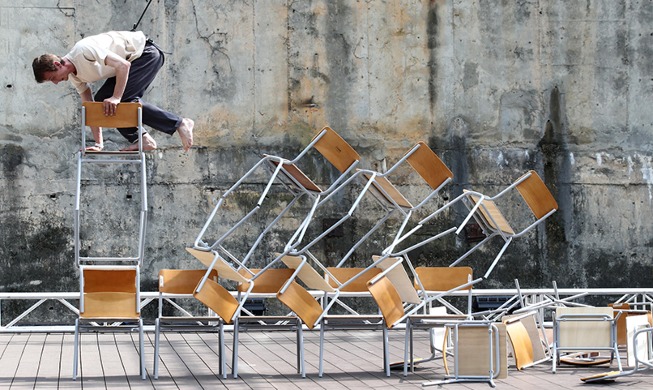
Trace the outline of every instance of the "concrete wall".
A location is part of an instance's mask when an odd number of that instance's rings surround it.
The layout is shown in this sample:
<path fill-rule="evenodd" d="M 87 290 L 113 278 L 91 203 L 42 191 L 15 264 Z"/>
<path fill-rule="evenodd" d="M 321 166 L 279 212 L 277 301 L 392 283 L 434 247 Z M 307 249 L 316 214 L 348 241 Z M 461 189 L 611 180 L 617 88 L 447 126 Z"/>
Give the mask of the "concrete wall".
<path fill-rule="evenodd" d="M 183 249 L 194 241 L 216 198 L 255 163 L 262 152 L 294 157 L 320 128 L 329 124 L 363 156 L 363 166 L 379 169 L 393 165 L 416 141 L 425 140 L 455 173 L 454 183 L 435 201 L 433 207 L 471 187 L 492 195 L 530 168 L 539 172 L 561 206 L 550 221 L 510 247 L 485 286 L 511 286 L 516 277 L 524 287 L 549 286 L 553 279 L 562 287 L 621 287 L 650 286 L 653 225 L 652 113 L 649 98 L 653 87 L 653 32 L 650 27 L 653 3 L 646 0 L 537 1 L 445 0 L 356 1 L 352 0 L 260 1 L 154 0 L 140 27 L 171 54 L 145 99 L 196 121 L 195 146 L 187 155 L 181 150 L 178 137 L 152 131 L 161 149 L 147 155 L 149 217 L 143 289 L 153 289 L 159 268 L 199 266 Z M 146 5 L 146 1 L 0 0 L 0 163 L 0 263 L 0 289 L 7 291 L 76 290 L 77 276 L 73 258 L 73 218 L 76 166 L 74 154 L 79 148 L 80 100 L 69 85 L 35 84 L 31 69 L 32 58 L 47 51 L 62 55 L 81 37 L 112 29 L 130 29 Z M 90 196 L 83 200 L 85 228 L 82 235 L 83 252 L 112 251 L 134 244 L 134 224 L 137 217 L 139 189 L 127 169 L 94 171 L 84 182 Z M 360 213 L 316 250 L 328 258 L 341 253 L 357 232 L 364 231 L 380 212 L 368 201 Z M 411 257 L 418 264 L 446 264 L 472 244 L 464 236 L 447 238 L 414 252 Z M 228 207 L 231 220 L 255 201 L 263 180 L 256 179 Z M 291 212 L 254 262 L 277 250 L 299 219 Z M 424 186 L 406 173 L 394 182 L 411 197 L 418 198 L 424 193 Z M 422 238 L 463 218 L 458 208 L 420 231 Z M 326 183 L 334 177 L 320 160 L 314 158 L 305 169 Z M 346 195 L 316 222 L 315 232 L 346 207 Z M 492 247 L 467 262 L 482 272 L 498 248 Z M 238 235 L 232 247 L 242 251 L 250 245 L 255 227 Z M 107 148 L 119 149 L 125 142 L 115 130 L 106 130 Z M 385 245 L 396 220 L 366 250 Z M 281 208 L 275 203 L 253 226 L 260 226 Z M 366 261 L 368 252 L 356 256 L 358 262 Z M 522 218 L 511 209 L 509 217 Z"/>

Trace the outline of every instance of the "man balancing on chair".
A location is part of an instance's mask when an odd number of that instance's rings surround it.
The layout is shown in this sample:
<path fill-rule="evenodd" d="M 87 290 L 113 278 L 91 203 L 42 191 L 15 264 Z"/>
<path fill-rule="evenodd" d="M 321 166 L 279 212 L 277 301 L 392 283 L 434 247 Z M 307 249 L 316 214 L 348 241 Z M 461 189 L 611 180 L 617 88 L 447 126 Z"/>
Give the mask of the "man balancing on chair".
<path fill-rule="evenodd" d="M 44 54 L 34 59 L 32 66 L 36 80 L 40 83 L 47 81 L 57 84 L 62 81 L 69 80 L 77 90 L 83 102 L 96 100 L 103 102 L 105 115 L 115 115 L 117 105 L 121 102 L 141 101 L 142 105 L 142 120 L 144 124 L 170 135 L 176 131 L 180 136 L 182 145 L 185 151 L 189 150 L 193 143 L 193 120 L 180 117 L 141 100 L 144 93 L 164 63 L 164 55 L 160 49 L 140 31 L 113 31 L 87 37 L 77 42 L 68 54 L 62 57 L 51 54 Z M 123 128 L 117 130 L 132 144 L 123 151 L 138 150 L 138 128 Z M 90 151 L 101 151 L 103 147 L 102 129 L 98 127 L 91 127 L 96 146 L 86 148 Z M 147 133 L 143 131 L 143 150 L 153 150 L 157 147 L 154 139 Z M 103 79 L 107 79 L 93 98 L 89 84 Z"/>

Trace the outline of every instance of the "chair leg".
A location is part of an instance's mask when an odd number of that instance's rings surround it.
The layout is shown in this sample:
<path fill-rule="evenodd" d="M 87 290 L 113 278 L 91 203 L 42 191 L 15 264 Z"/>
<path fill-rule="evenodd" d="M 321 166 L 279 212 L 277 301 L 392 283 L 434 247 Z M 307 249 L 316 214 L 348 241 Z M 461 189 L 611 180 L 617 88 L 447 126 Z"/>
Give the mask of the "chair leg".
<path fill-rule="evenodd" d="M 383 342 L 384 370 L 387 377 L 390 377 L 389 350 L 389 337 L 388 333 L 389 333 L 387 328 L 384 323 L 383 328 Z"/>
<path fill-rule="evenodd" d="M 73 371 L 72 379 L 76 381 L 78 371 L 79 349 L 79 319 L 76 319 L 75 322 L 74 345 Z"/>
<path fill-rule="evenodd" d="M 144 333 L 143 322 L 141 317 L 138 321 L 139 325 L 139 348 L 140 360 L 140 364 L 141 380 L 145 380 L 147 375 L 146 372 L 145 364 Z"/>
<path fill-rule="evenodd" d="M 323 374 L 323 369 L 324 349 L 324 340 L 325 335 L 324 333 L 325 331 L 324 326 L 325 328 L 325 323 L 323 320 L 320 327 L 320 332 L 319 353 L 319 364 L 318 377 L 322 378 Z"/>
<path fill-rule="evenodd" d="M 232 361 L 232 374 L 234 379 L 238 378 L 238 345 L 239 329 L 239 325 L 237 317 L 234 323 L 233 338 Z"/>
<path fill-rule="evenodd" d="M 408 370 L 409 358 L 412 368 L 412 342 L 411 344 L 412 338 L 412 330 L 410 321 L 410 317 L 406 321 L 404 353 L 403 371 L 403 375 L 405 378 L 408 374 Z M 410 357 L 408 356 L 410 351 Z"/>
<path fill-rule="evenodd" d="M 302 378 L 306 378 L 304 359 L 303 331 L 301 319 L 297 318 L 297 346 L 298 370 Z"/>
<path fill-rule="evenodd" d="M 225 351 L 224 328 L 224 322 L 221 321 L 219 327 L 219 375 L 221 375 L 223 379 L 227 379 L 227 374 L 225 364 Z"/>
<path fill-rule="evenodd" d="M 155 321 L 155 334 L 154 357 L 154 363 L 153 365 L 154 379 L 158 379 L 159 364 L 160 332 L 160 320 L 158 317 Z"/>

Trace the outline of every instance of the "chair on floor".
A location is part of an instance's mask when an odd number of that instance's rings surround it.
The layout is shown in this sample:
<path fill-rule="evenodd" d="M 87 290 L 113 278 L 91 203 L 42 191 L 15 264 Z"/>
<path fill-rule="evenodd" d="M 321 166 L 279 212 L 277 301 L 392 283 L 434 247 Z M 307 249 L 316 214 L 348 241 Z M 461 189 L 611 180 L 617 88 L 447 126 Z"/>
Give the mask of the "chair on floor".
<path fill-rule="evenodd" d="M 297 372 L 304 378 L 305 376 L 303 331 L 301 319 L 295 315 L 283 314 L 272 315 L 251 313 L 242 307 L 234 321 L 232 369 L 234 378 L 238 378 L 238 364 L 239 336 L 242 331 L 269 331 L 290 330 L 296 333 Z M 265 299 L 276 298 L 277 293 L 292 275 L 294 271 L 286 268 L 271 268 L 262 273 L 257 268 L 251 271 L 258 275 L 254 286 L 250 286 L 249 283 L 240 283 L 237 287 L 237 293 L 241 294 L 248 291 L 255 296 Z M 247 274 L 243 269 L 242 274 Z"/>
<path fill-rule="evenodd" d="M 428 327 L 443 327 L 452 331 L 452 344 L 454 360 L 454 374 L 452 378 L 439 383 L 444 383 L 464 381 L 487 381 L 492 385 L 494 378 L 506 376 L 507 370 L 507 361 L 505 347 L 505 330 L 501 324 L 497 324 L 487 321 L 479 321 L 467 320 L 465 315 L 419 314 L 406 313 L 403 308 L 403 303 L 397 290 L 388 277 L 386 270 L 368 282 L 368 288 L 377 303 L 384 318 L 384 324 L 389 329 L 397 328 L 405 319 L 404 376 L 408 374 L 408 366 L 412 364 L 412 332 L 417 326 Z M 445 368 L 448 354 L 444 353 Z M 389 367 L 386 365 L 386 374 L 389 375 Z M 436 383 L 424 383 L 427 385 Z"/>
<path fill-rule="evenodd" d="M 159 275 L 158 316 L 155 321 L 154 364 L 153 368 L 155 380 L 159 377 L 160 336 L 161 332 L 199 332 L 218 333 L 219 375 L 226 379 L 225 359 L 224 320 L 220 317 L 210 312 L 201 314 L 196 310 L 191 309 L 191 304 L 197 302 L 193 296 L 195 288 L 205 274 L 205 269 L 195 270 L 161 269 Z M 172 314 L 164 314 L 164 304 L 172 306 Z M 212 270 L 208 279 L 217 282 L 217 272 Z M 189 301 L 190 297 L 191 302 L 180 303 L 182 301 Z"/>
<path fill-rule="evenodd" d="M 551 359 L 548 341 L 543 325 L 538 319 L 538 312 L 532 311 L 527 313 L 503 316 L 501 321 L 505 324 L 508 337 L 511 344 L 516 366 L 519 370 L 547 361 Z"/>
<path fill-rule="evenodd" d="M 552 373 L 556 372 L 558 363 L 564 358 L 562 354 L 566 352 L 583 352 L 588 353 L 600 351 L 610 351 L 610 358 L 594 357 L 590 361 L 586 359 L 568 359 L 567 362 L 578 364 L 595 364 L 598 359 L 602 362 L 610 362 L 616 357 L 619 371 L 623 371 L 618 348 L 616 326 L 617 319 L 612 308 L 608 307 L 557 307 L 553 320 L 554 338 L 552 348 Z"/>
<path fill-rule="evenodd" d="M 138 265 L 106 266 L 86 266 L 82 265 L 79 267 L 80 273 L 80 289 L 79 316 L 75 321 L 74 345 L 73 380 L 77 378 L 81 345 L 80 338 L 80 332 L 131 332 L 138 329 L 140 373 L 141 379 L 146 379 L 144 348 L 143 323 L 140 313 L 140 277 Z"/>
<path fill-rule="evenodd" d="M 358 268 L 330 267 L 322 270 L 324 274 L 320 273 L 308 263 L 304 257 L 286 257 L 284 261 L 288 267 L 294 269 L 295 273 L 277 294 L 279 300 L 292 310 L 304 323 L 310 329 L 320 326 L 320 346 L 318 375 L 322 377 L 324 370 L 324 343 L 326 331 L 346 328 L 384 330 L 383 338 L 384 354 L 384 366 L 389 376 L 389 362 L 387 358 L 388 342 L 382 315 L 378 313 L 367 314 L 358 312 L 341 303 L 341 299 L 345 297 L 369 297 L 367 282 L 382 271 L 389 273 L 395 268 L 388 265 L 393 262 L 400 263 L 401 259 L 378 258 L 369 268 Z M 339 302 L 345 309 L 347 314 L 334 314 L 330 313 L 332 306 Z M 404 279 L 398 271 L 391 275 L 399 280 L 406 280 L 410 284 L 406 274 Z M 317 301 L 315 296 L 324 300 L 322 305 Z M 307 288 L 299 284 L 295 279 L 300 280 Z"/>

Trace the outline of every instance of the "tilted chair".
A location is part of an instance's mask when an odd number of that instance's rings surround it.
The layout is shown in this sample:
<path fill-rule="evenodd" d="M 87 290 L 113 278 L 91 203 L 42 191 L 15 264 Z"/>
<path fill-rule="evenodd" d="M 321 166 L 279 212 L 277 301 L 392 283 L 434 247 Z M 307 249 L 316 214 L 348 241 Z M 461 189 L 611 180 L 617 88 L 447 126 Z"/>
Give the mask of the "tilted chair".
<path fill-rule="evenodd" d="M 455 229 L 455 233 L 459 234 L 471 219 L 478 223 L 486 237 L 450 264 L 450 266 L 456 266 L 488 242 L 497 237 L 503 240 L 503 245 L 483 275 L 484 280 L 488 278 L 507 248 L 514 239 L 523 236 L 544 221 L 556 211 L 558 207 L 557 203 L 544 183 L 535 171 L 529 171 L 496 195 L 491 197 L 476 191 L 465 191 L 457 197 L 419 222 L 418 225 L 403 235 L 397 242 L 403 241 L 420 229 L 429 221 L 459 202 L 465 205 L 468 212 L 462 223 Z M 519 194 L 530 211 L 529 216 L 513 222 L 522 222 L 526 220 L 526 226 L 520 230 L 514 230 L 498 204 L 500 200 L 506 199 L 511 209 L 516 209 L 518 205 L 511 202 L 509 195 L 516 190 Z M 402 256 L 441 236 L 442 232 L 401 250 L 393 249 L 392 256 Z"/>
<path fill-rule="evenodd" d="M 184 305 L 179 301 L 191 299 L 194 304 L 196 301 L 193 296 L 194 291 L 198 283 L 205 276 L 205 270 L 161 269 L 159 275 L 158 316 L 155 321 L 154 370 L 154 378 L 158 379 L 159 375 L 160 337 L 161 332 L 199 332 L 218 333 L 219 375 L 226 379 L 225 359 L 224 322 L 222 318 L 210 313 L 202 314 L 193 314 L 190 308 L 191 303 Z M 172 307 L 174 315 L 164 315 L 164 302 Z M 217 273 L 214 269 L 209 275 L 209 279 L 217 282 Z"/>
<path fill-rule="evenodd" d="M 73 376 L 73 381 L 77 378 L 80 348 L 80 332 L 131 332 L 138 329 L 139 335 L 139 350 L 140 374 L 142 379 L 146 379 L 143 330 L 143 323 L 140 313 L 140 278 L 138 265 L 124 266 L 81 266 L 80 270 L 80 291 L 79 316 L 75 322 Z"/>
<path fill-rule="evenodd" d="M 353 173 L 360 160 L 358 153 L 341 137 L 331 128 L 325 127 L 316 134 L 308 145 L 292 160 L 277 156 L 265 155 L 244 175 L 226 191 L 220 197 L 194 242 L 194 248 L 205 251 L 214 251 L 237 268 L 246 265 L 264 238 L 293 207 L 301 208 L 299 220 L 305 216 L 309 219 L 320 201 L 338 188 L 348 176 Z M 265 203 L 269 203 L 275 199 L 282 199 L 286 205 L 264 228 L 257 230 L 258 236 L 246 239 L 251 243 L 242 258 L 238 258 L 226 244 L 227 240 L 231 237 L 255 215 L 259 212 Z M 224 207 L 228 199 L 239 193 L 241 186 L 245 186 L 255 179 L 261 169 L 271 170 L 271 173 L 255 205 L 241 217 L 232 223 L 226 219 Z M 307 176 L 299 167 L 299 163 L 317 154 L 331 166 L 336 173 L 328 188 L 323 189 L 315 183 L 315 179 Z M 212 242 L 208 242 L 209 228 L 215 228 L 217 237 Z M 281 198 L 273 196 L 272 188 L 279 188 L 285 189 Z M 294 205 L 304 197 L 308 202 L 302 207 Z M 304 225 L 300 224 L 297 228 L 299 232 L 303 232 Z M 247 193 L 252 191 L 245 187 Z M 289 193 L 291 200 L 286 199 Z M 252 224 L 245 225 L 251 228 Z"/>

